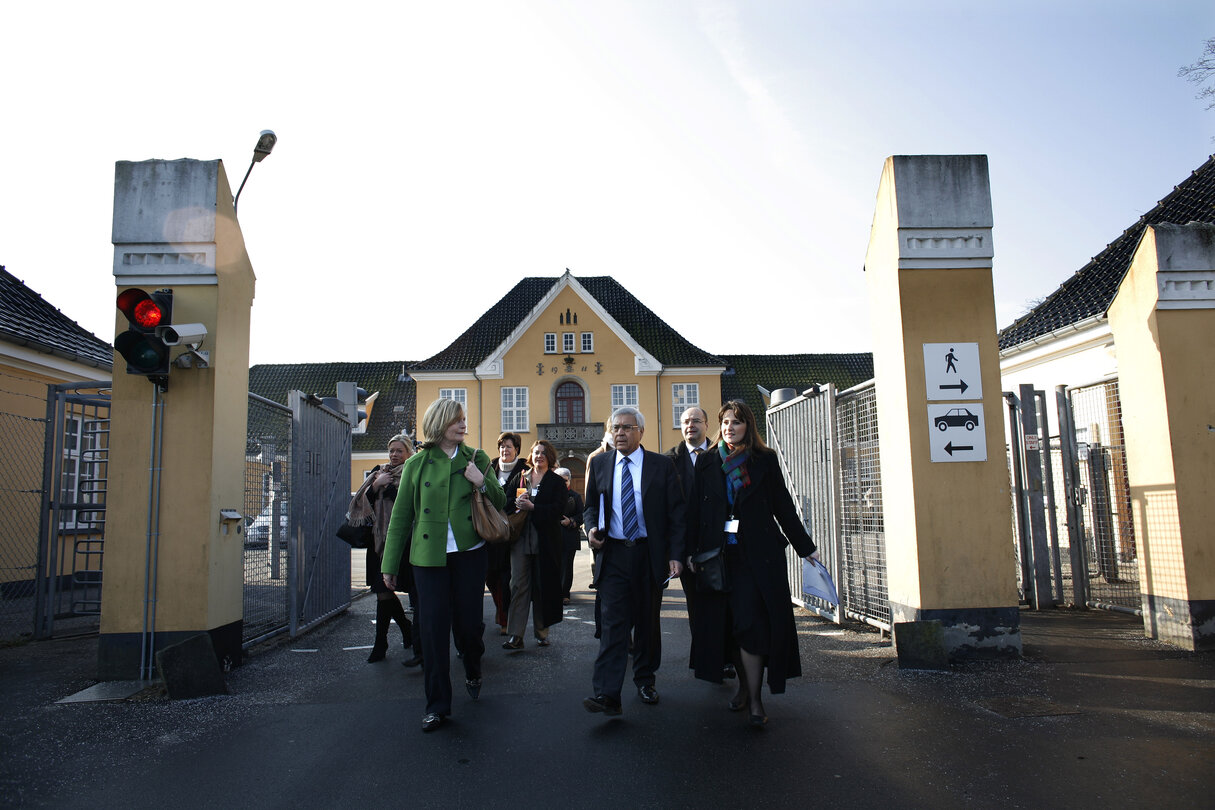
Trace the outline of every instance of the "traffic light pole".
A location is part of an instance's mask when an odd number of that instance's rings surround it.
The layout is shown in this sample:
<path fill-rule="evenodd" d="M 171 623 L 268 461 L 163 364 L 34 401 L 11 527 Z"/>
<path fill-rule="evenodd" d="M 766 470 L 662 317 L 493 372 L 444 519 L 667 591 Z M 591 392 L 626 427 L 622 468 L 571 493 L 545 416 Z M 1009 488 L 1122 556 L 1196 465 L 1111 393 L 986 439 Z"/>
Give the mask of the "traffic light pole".
<path fill-rule="evenodd" d="M 160 541 L 160 492 L 164 418 L 164 403 L 160 386 L 154 384 L 152 398 L 152 423 L 150 441 L 149 475 L 145 561 L 145 578 L 143 628 L 141 633 L 140 680 L 151 680 L 154 676 L 155 633 Z"/>

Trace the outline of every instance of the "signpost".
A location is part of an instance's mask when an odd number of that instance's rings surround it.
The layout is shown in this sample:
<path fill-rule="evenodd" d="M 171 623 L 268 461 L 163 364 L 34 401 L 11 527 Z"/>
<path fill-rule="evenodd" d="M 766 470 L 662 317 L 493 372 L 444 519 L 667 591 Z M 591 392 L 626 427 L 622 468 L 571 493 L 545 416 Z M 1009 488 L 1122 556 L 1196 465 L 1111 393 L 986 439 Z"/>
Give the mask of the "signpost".
<path fill-rule="evenodd" d="M 987 461 L 987 452 L 978 343 L 974 342 L 923 343 L 927 406 L 930 441 L 930 457 L 932 462 L 960 462 Z"/>

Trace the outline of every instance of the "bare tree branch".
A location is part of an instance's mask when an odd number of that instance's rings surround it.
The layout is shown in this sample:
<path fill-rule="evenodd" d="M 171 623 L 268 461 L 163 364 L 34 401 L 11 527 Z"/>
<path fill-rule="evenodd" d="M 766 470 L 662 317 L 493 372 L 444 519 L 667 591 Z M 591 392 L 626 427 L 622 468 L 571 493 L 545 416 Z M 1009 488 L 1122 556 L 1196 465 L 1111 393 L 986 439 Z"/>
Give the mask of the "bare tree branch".
<path fill-rule="evenodd" d="M 1209 100 L 1205 109 L 1209 110 L 1215 108 L 1215 83 L 1209 86 L 1201 87 L 1209 81 L 1215 78 L 1215 38 L 1207 40 L 1205 44 L 1204 56 L 1194 63 L 1180 68 L 1177 75 L 1196 85 L 1200 85 L 1200 90 L 1195 97 L 1200 100 Z"/>

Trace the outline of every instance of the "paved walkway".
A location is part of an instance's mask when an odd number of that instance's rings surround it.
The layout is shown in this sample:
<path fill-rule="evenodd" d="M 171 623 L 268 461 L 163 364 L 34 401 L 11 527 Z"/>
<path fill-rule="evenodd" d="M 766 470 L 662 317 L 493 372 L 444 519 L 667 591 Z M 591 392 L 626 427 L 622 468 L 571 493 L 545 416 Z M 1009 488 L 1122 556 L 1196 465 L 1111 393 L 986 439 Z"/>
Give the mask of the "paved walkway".
<path fill-rule="evenodd" d="M 660 705 L 648 706 L 626 692 L 623 717 L 612 721 L 583 711 L 594 655 L 591 591 L 582 590 L 553 634 L 554 646 L 507 653 L 496 635 L 487 635 L 484 693 L 475 704 L 458 688 L 451 722 L 431 735 L 419 732 L 423 700 L 420 672 L 402 668 L 399 646 L 379 665 L 364 663 L 373 630 L 374 600 L 359 598 L 348 612 L 301 638 L 261 648 L 227 678 L 231 695 L 175 703 L 146 693 L 120 702 L 63 704 L 55 702 L 94 683 L 96 638 L 53 641 L 0 650 L 0 806 L 73 808 L 384 807 L 791 807 L 898 808 L 983 807 L 1211 807 L 1215 782 L 1215 653 L 1190 654 L 1143 638 L 1136 618 L 1097 612 L 1023 612 L 1025 655 L 1021 661 L 964 665 L 951 672 L 900 672 L 887 639 L 863 626 L 838 627 L 798 611 L 805 675 L 765 702 L 772 722 L 760 732 L 724 708 L 733 688 L 695 681 L 686 666 L 689 636 L 680 591 L 669 592 L 664 604 L 664 664 L 659 674 Z"/>

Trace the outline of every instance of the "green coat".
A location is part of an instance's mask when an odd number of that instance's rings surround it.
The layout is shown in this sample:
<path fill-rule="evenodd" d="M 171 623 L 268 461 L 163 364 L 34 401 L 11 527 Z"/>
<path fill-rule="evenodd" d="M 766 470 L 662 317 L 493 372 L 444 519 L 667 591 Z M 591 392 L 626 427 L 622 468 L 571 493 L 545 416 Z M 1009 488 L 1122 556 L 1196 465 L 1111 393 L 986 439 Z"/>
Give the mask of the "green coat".
<path fill-rule="evenodd" d="M 437 446 L 421 450 L 404 462 L 398 492 L 389 524 L 382 561 L 382 572 L 397 573 L 406 545 L 410 547 L 409 562 L 414 566 L 437 567 L 446 565 L 448 529 L 450 524 L 459 551 L 465 551 L 483 542 L 473 529 L 471 509 L 473 486 L 462 474 L 469 460 L 474 458 L 478 468 L 484 471 L 491 464 L 487 454 L 462 444 L 452 460 Z M 485 477 L 486 496 L 496 508 L 502 508 L 507 499 L 492 469 Z"/>

